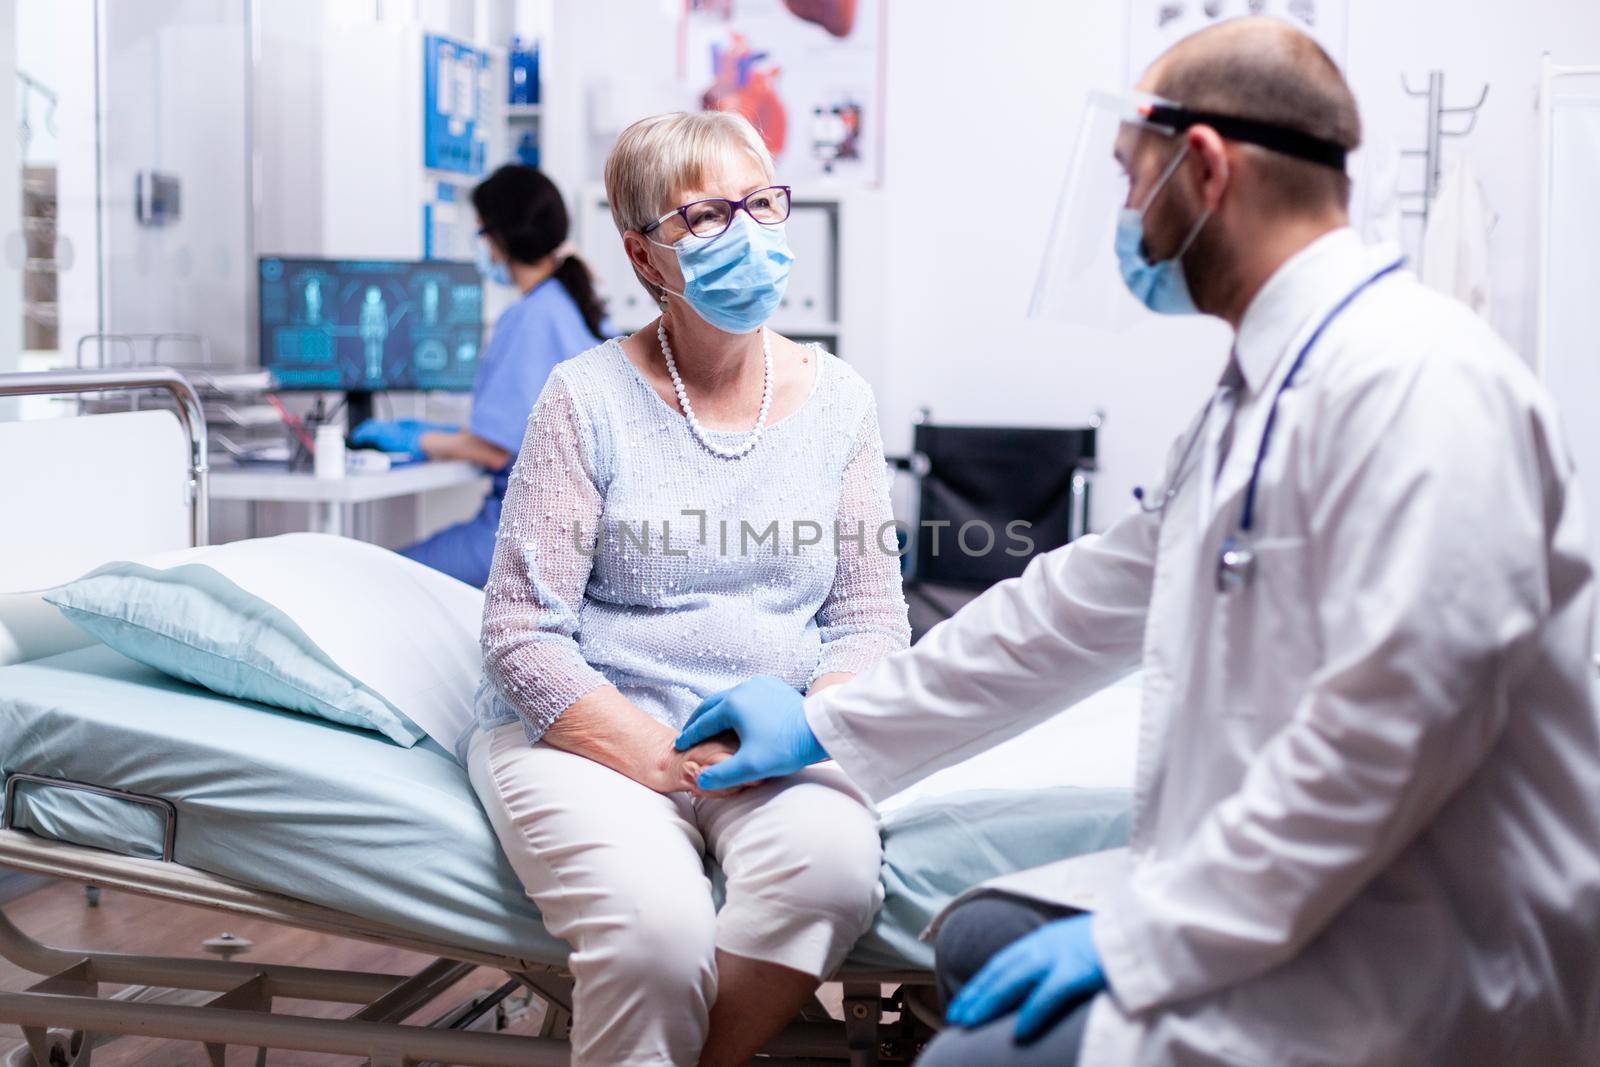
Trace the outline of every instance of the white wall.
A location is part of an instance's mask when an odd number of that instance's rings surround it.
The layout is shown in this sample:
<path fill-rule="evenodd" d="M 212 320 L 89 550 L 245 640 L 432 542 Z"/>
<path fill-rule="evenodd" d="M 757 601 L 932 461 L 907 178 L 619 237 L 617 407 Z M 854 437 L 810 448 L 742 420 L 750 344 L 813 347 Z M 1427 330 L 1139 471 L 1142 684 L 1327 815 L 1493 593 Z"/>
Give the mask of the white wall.
<path fill-rule="evenodd" d="M 315 255 L 324 252 L 321 180 L 323 170 L 322 125 L 325 94 L 338 87 L 325 84 L 323 57 L 323 23 L 329 8 L 322 0 L 276 0 L 258 7 L 256 18 L 258 40 L 254 92 L 254 164 L 258 180 L 254 198 L 256 254 Z"/>
<path fill-rule="evenodd" d="M 996 0 L 979 8 L 956 0 L 891 0 L 888 11 L 884 274 L 881 281 L 887 340 L 875 381 L 889 448 L 904 448 L 915 409 L 927 404 L 941 422 L 1064 424 L 1106 410 L 1096 520 L 1101 527 L 1125 508 L 1134 484 L 1158 480 L 1166 447 L 1210 391 L 1227 350 L 1228 332 L 1216 323 L 1153 321 L 1126 335 L 1103 334 L 1028 321 L 1024 311 L 1086 91 L 1125 84 L 1125 5 Z M 1586 0 L 1421 0 L 1413 3 L 1349 0 L 1348 72 L 1373 143 L 1419 146 L 1424 130 L 1424 106 L 1401 93 L 1401 73 L 1418 83 L 1431 67 L 1445 70 L 1448 101 L 1471 100 L 1485 80 L 1493 87 L 1475 134 L 1456 146 L 1475 162 L 1500 221 L 1493 235 L 1496 327 L 1530 356 L 1537 150 L 1534 102 L 1540 53 L 1551 49 L 1559 60 L 1600 62 L 1600 5 Z M 656 84 L 672 71 L 671 11 L 658 0 L 615 0 L 601 14 L 583 0 L 556 0 L 557 36 L 549 63 L 553 168 L 564 183 L 594 173 L 594 159 L 581 157 L 585 117 L 564 108 L 563 99 L 581 101 L 596 71 L 621 88 L 601 97 L 610 108 L 624 102 L 639 113 L 679 106 L 682 97 L 665 92 L 642 102 L 637 87 Z M 612 35 L 623 24 L 635 28 L 627 44 Z"/>
<path fill-rule="evenodd" d="M 897 4 L 890 7 L 885 187 L 888 205 L 888 368 L 879 393 L 886 439 L 892 450 L 908 446 L 912 413 L 926 404 L 937 422 L 1058 425 L 1085 422 L 1100 408 L 1106 412 L 1096 507 L 1097 526 L 1121 511 L 1135 481 L 1157 478 L 1165 446 L 1218 373 L 1218 353 L 1226 351 L 1225 331 L 1212 324 L 1152 321 L 1131 334 L 1106 334 L 1028 320 L 1025 313 L 1084 97 L 1090 89 L 1121 84 L 1125 17 L 1121 4 L 1063 5 L 1014 2 L 990 5 L 984 18 L 959 17 L 955 4 Z"/>

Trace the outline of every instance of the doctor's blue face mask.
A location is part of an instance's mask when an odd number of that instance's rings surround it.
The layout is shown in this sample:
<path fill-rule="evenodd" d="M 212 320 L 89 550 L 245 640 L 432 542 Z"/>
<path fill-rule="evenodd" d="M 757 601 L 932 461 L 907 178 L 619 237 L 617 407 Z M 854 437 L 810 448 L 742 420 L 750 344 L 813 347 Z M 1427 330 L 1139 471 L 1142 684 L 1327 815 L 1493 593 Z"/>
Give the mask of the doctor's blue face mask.
<path fill-rule="evenodd" d="M 653 244 L 674 249 L 684 281 L 683 291 L 665 290 L 684 300 L 700 317 L 718 329 L 728 333 L 747 334 L 759 329 L 773 314 L 784 297 L 794 256 L 787 243 L 784 223 L 789 213 L 788 188 L 775 186 L 753 192 L 742 201 L 705 200 L 679 209 L 691 231 L 670 245 L 645 235 Z M 726 217 L 717 217 L 718 208 L 703 216 L 692 211 L 704 204 L 725 205 Z M 721 226 L 726 228 L 710 237 L 698 235 L 694 229 L 711 230 Z"/>
<path fill-rule="evenodd" d="M 1156 199 L 1176 172 L 1188 150 L 1185 144 L 1175 155 L 1140 208 L 1125 207 L 1119 216 L 1116 234 L 1115 247 L 1123 279 L 1131 293 L 1153 312 L 1172 315 L 1197 314 L 1198 310 L 1191 296 L 1181 262 L 1210 216 L 1209 210 L 1202 213 L 1172 256 L 1156 263 L 1149 260 L 1145 244 L 1143 221 Z"/>

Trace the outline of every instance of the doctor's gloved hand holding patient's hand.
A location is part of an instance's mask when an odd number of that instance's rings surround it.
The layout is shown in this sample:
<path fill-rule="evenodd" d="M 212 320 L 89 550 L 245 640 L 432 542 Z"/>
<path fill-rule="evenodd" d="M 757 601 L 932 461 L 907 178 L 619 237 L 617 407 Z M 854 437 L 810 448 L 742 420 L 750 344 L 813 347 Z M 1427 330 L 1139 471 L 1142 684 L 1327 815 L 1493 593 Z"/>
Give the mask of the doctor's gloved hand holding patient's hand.
<path fill-rule="evenodd" d="M 1052 922 L 1023 937 L 996 954 L 959 992 L 947 1009 L 947 1022 L 966 1029 L 981 1026 L 1017 1009 L 1016 1039 L 1028 1043 L 1047 1032 L 1068 1008 L 1105 988 L 1106 981 L 1092 937 L 1092 915 L 1080 914 Z"/>
<path fill-rule="evenodd" d="M 802 695 L 786 683 L 772 676 L 757 676 L 705 699 L 690 717 L 675 744 L 678 751 L 687 751 L 728 731 L 739 738 L 735 754 L 698 774 L 697 785 L 701 790 L 716 791 L 794 773 L 811 764 L 829 758 L 805 720 Z"/>
<path fill-rule="evenodd" d="M 700 786 L 699 781 L 702 772 L 732 757 L 739 750 L 738 742 L 728 735 L 722 735 L 700 743 L 680 753 L 674 746 L 670 751 L 670 787 L 667 791 L 687 792 L 700 796 L 727 796 L 741 792 L 757 783 L 747 783 L 728 788 L 707 789 Z"/>

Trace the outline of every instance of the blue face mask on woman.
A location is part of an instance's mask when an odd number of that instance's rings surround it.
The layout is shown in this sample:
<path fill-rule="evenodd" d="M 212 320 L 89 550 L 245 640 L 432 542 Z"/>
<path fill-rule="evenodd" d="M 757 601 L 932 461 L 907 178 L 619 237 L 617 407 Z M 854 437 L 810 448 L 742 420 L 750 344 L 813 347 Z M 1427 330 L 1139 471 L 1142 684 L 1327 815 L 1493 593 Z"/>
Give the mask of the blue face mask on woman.
<path fill-rule="evenodd" d="M 480 238 L 475 245 L 475 265 L 480 275 L 486 279 L 503 286 L 511 286 L 513 283 L 507 262 L 493 260 L 487 240 Z"/>
<path fill-rule="evenodd" d="M 1152 263 L 1145 252 L 1143 220 L 1156 198 L 1176 171 L 1188 149 L 1186 145 L 1168 166 L 1141 208 L 1124 208 L 1119 217 L 1116 234 L 1116 251 L 1123 278 L 1130 292 L 1153 312 L 1172 315 L 1197 314 L 1198 310 L 1192 298 L 1181 263 L 1182 257 L 1189 249 L 1210 216 L 1209 210 L 1202 213 L 1174 255 L 1167 259 Z"/>
<path fill-rule="evenodd" d="M 672 294 L 683 298 L 700 317 L 724 333 L 747 334 L 759 328 L 773 315 L 784 295 L 794 257 L 787 243 L 784 224 L 764 225 L 740 211 L 724 233 L 710 240 L 688 235 L 673 244 L 684 279 L 684 291 Z"/>

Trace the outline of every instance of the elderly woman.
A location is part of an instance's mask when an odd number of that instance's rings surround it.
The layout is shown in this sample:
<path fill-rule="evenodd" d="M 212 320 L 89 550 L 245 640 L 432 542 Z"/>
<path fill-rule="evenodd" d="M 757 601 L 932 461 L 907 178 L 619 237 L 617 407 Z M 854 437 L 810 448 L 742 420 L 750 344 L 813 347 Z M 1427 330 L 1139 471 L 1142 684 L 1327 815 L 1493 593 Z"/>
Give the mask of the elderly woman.
<path fill-rule="evenodd" d="M 869 925 L 881 900 L 879 839 L 869 802 L 828 764 L 793 778 L 722 794 L 698 790 L 697 773 L 734 752 L 721 738 L 679 754 L 674 737 L 701 700 L 754 674 L 772 675 L 801 693 L 841 682 L 908 642 L 875 407 L 864 380 L 829 353 L 785 339 L 762 325 L 781 301 L 792 257 L 784 234 L 790 199 L 757 132 L 733 113 L 658 115 L 623 132 L 606 163 L 606 191 L 633 268 L 662 311 L 649 327 L 556 366 L 534 412 L 507 492 L 487 593 L 479 724 L 468 741 L 469 773 L 509 858 L 552 932 L 572 944 L 574 1065 L 742 1064 L 789 1021 Z M 726 900 L 719 914 L 703 862 L 709 854 L 726 874 Z"/>

